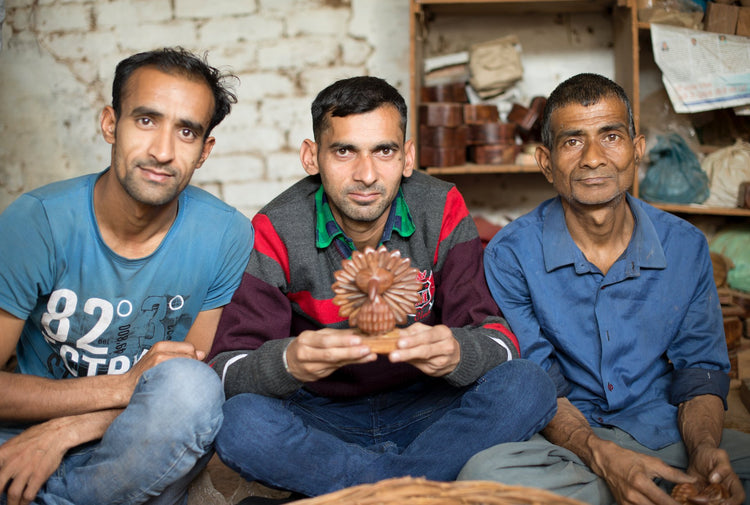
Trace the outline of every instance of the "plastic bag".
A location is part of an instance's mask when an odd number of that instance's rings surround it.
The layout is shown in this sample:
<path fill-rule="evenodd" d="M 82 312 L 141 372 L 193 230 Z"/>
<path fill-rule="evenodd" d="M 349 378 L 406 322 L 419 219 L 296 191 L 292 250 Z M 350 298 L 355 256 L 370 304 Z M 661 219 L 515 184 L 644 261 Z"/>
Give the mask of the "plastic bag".
<path fill-rule="evenodd" d="M 710 197 L 705 201 L 706 205 L 721 207 L 737 207 L 740 183 L 750 181 L 750 143 L 743 142 L 738 140 L 734 145 L 720 149 L 708 155 L 702 162 L 702 167 L 709 179 Z"/>
<path fill-rule="evenodd" d="M 656 145 L 649 151 L 650 165 L 643 180 L 640 184 L 639 195 L 645 200 L 655 202 L 688 204 L 688 203 L 703 203 L 709 197 L 708 177 L 701 167 L 697 157 L 691 150 L 681 136 L 674 134 L 658 136 Z"/>

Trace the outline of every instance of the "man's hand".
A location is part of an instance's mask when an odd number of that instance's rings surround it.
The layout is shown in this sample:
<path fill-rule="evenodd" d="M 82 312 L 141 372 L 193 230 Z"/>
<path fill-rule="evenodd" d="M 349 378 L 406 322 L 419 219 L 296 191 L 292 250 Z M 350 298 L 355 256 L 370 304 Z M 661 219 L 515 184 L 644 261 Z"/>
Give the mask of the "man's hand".
<path fill-rule="evenodd" d="M 694 483 L 696 478 L 668 465 L 657 458 L 623 448 L 613 442 L 603 440 L 594 433 L 584 415 L 566 398 L 558 398 L 558 412 L 542 433 L 551 442 L 575 453 L 592 471 L 605 480 L 617 503 L 622 505 L 643 504 L 677 505 L 678 504 L 652 481 L 656 478 L 662 478 L 675 483 Z"/>
<path fill-rule="evenodd" d="M 152 346 L 149 350 L 125 375 L 128 381 L 130 388 L 129 392 L 131 395 L 143 373 L 157 365 L 170 359 L 179 358 L 187 358 L 201 360 L 205 357 L 205 352 L 196 350 L 193 344 L 187 342 L 167 341 L 159 341 Z M 127 402 L 120 407 L 126 407 L 130 396 L 128 395 Z"/>
<path fill-rule="evenodd" d="M 391 362 L 408 362 L 429 376 L 440 377 L 448 374 L 454 370 L 460 361 L 460 345 L 454 337 L 452 331 L 445 325 L 428 326 L 421 323 L 415 323 L 401 330 L 397 350 L 390 353 L 389 358 Z"/>
<path fill-rule="evenodd" d="M 730 491 L 730 497 L 724 502 L 733 505 L 743 503 L 745 496 L 744 491 L 739 479 L 732 469 L 727 453 L 719 448 L 722 436 L 724 420 L 723 401 L 717 396 L 708 394 L 697 396 L 680 404 L 678 410 L 678 423 L 689 457 L 688 473 L 697 476 L 710 483 L 721 483 Z"/>
<path fill-rule="evenodd" d="M 286 350 L 286 359 L 289 372 L 298 380 L 305 382 L 311 382 L 324 378 L 345 365 L 371 362 L 377 359 L 377 355 L 371 352 L 367 346 L 362 344 L 362 338 L 354 333 L 353 330 L 341 330 L 325 328 L 317 331 L 304 331 L 289 344 Z"/>
<path fill-rule="evenodd" d="M 652 481 L 656 478 L 662 478 L 675 483 L 696 482 L 695 478 L 672 467 L 657 458 L 625 449 L 611 442 L 601 440 L 597 438 L 592 469 L 605 480 L 617 503 L 621 505 L 640 504 L 676 505 L 676 502 Z"/>
<path fill-rule="evenodd" d="M 687 470 L 688 474 L 699 476 L 701 479 L 713 484 L 718 483 L 723 485 L 730 493 L 730 497 L 724 501 L 728 505 L 739 505 L 743 503 L 745 499 L 745 494 L 742 483 L 739 478 L 732 469 L 728 455 L 724 450 L 713 447 L 708 444 L 704 444 L 697 447 L 692 455 L 690 464 Z"/>
<path fill-rule="evenodd" d="M 59 420 L 52 420 L 29 428 L 0 446 L 0 491 L 4 489 L 7 493 L 8 505 L 27 505 L 35 498 L 40 488 L 55 471 L 59 466 L 69 446 L 66 442 L 66 433 L 61 428 Z"/>

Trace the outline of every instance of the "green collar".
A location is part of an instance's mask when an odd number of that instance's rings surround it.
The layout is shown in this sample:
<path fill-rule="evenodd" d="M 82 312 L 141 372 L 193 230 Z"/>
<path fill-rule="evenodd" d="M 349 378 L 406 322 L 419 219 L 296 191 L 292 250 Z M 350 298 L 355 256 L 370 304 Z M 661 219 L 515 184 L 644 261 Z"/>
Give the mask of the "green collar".
<path fill-rule="evenodd" d="M 328 247 L 337 239 L 349 249 L 349 256 L 355 249 L 353 242 L 343 231 L 334 218 L 322 185 L 321 185 L 315 195 L 316 223 L 316 247 L 323 249 Z M 414 233 L 415 227 L 401 189 L 400 187 L 398 193 L 390 208 L 389 215 L 381 239 L 381 243 L 389 240 L 394 229 L 402 237 L 407 238 Z"/>

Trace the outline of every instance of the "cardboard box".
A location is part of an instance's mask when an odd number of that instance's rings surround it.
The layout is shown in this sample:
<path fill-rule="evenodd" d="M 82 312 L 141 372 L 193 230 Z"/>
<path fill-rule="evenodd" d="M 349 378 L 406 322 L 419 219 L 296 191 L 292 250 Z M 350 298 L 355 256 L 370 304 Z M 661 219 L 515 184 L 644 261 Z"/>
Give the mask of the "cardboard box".
<path fill-rule="evenodd" d="M 743 379 L 741 383 L 739 391 L 742 402 L 748 411 L 750 413 L 750 379 Z"/>
<path fill-rule="evenodd" d="M 737 350 L 728 351 L 728 355 L 730 364 L 730 368 L 729 375 L 730 379 L 739 379 L 739 362 L 738 357 Z"/>
<path fill-rule="evenodd" d="M 723 322 L 725 333 L 726 343 L 728 350 L 736 352 L 739 347 L 740 347 L 742 338 L 743 328 L 742 320 L 736 316 L 726 316 L 723 318 Z"/>
<path fill-rule="evenodd" d="M 739 9 L 737 25 L 736 30 L 736 34 L 741 36 L 750 37 L 750 7 L 741 6 Z"/>
<path fill-rule="evenodd" d="M 719 33 L 734 35 L 736 30 L 740 8 L 739 6 L 712 2 L 708 2 L 705 17 L 705 31 Z"/>

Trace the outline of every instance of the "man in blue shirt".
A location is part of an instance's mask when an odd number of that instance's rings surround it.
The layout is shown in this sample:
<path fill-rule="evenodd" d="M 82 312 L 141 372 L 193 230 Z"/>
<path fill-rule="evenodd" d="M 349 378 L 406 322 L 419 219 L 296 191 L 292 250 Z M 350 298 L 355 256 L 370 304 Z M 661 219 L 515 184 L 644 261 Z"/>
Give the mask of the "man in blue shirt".
<path fill-rule="evenodd" d="M 460 479 L 486 479 L 545 488 L 592 503 L 675 503 L 664 493 L 676 483 L 721 483 L 732 493 L 727 503 L 742 504 L 750 475 L 750 435 L 722 429 L 729 383 L 729 367 L 721 313 L 705 236 L 696 228 L 627 194 L 646 143 L 635 131 L 629 100 L 620 86 L 595 74 L 579 74 L 559 85 L 549 98 L 543 119 L 543 145 L 536 150 L 536 162 L 560 195 L 502 229 L 485 250 L 485 270 L 490 289 L 520 342 L 523 356 L 544 366 L 558 388 L 558 412 L 542 434 L 527 442 L 500 445 L 477 454 L 462 470 Z"/>
<path fill-rule="evenodd" d="M 151 503 L 159 505 L 185 503 L 188 483 L 210 457 L 213 440 L 222 422 L 223 391 L 217 376 L 202 360 L 210 349 L 222 310 L 234 294 L 250 255 L 253 236 L 249 219 L 211 195 L 189 184 L 193 174 L 207 158 L 216 140 L 209 133 L 229 112 L 236 99 L 222 73 L 186 50 L 169 48 L 134 55 L 117 64 L 111 104 L 99 116 L 103 139 L 111 145 L 111 166 L 104 171 L 48 185 L 22 195 L 0 215 L 0 365 L 4 366 L 15 350 L 18 358 L 17 373 L 0 371 L 0 504 L 91 505 Z"/>

